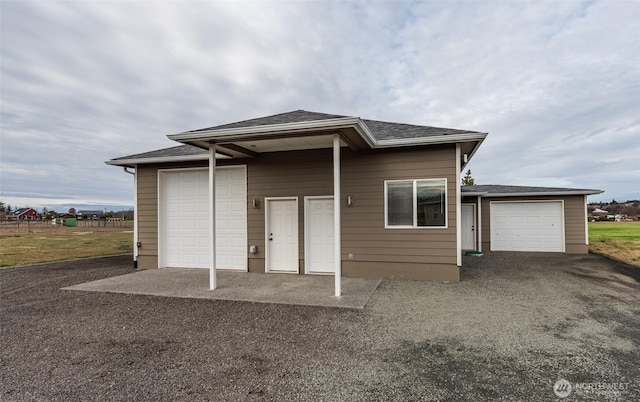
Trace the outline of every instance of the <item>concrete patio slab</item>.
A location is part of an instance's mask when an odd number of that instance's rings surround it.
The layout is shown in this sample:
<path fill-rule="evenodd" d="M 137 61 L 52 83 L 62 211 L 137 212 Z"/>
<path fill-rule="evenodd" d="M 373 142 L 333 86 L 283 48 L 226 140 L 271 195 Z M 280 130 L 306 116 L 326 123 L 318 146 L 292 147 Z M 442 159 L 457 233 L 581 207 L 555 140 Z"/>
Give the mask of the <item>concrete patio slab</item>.
<path fill-rule="evenodd" d="M 217 273 L 217 289 L 209 290 L 209 270 L 181 269 L 139 270 L 133 273 L 85 283 L 63 288 L 63 290 L 72 290 L 119 293 L 159 296 L 268 303 L 363 309 L 382 280 L 376 279 L 342 278 L 342 296 L 334 297 L 334 276 L 295 275 L 285 274 L 267 274 L 221 271 Z"/>

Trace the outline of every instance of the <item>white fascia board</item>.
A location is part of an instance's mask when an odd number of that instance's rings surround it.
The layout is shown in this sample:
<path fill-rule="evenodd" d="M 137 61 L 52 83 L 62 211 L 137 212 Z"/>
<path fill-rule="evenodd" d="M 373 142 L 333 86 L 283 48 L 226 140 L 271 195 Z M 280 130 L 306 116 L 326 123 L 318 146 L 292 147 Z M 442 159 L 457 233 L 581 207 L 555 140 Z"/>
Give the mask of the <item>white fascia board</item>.
<path fill-rule="evenodd" d="M 111 160 L 105 161 L 106 165 L 119 166 L 133 166 L 141 164 L 164 163 L 178 162 L 191 161 L 206 161 L 209 159 L 207 154 L 203 154 L 201 155 L 194 155 L 172 156 L 155 157 L 147 158 L 137 158 L 125 159 Z"/>
<path fill-rule="evenodd" d="M 436 136 L 415 138 L 393 139 L 376 141 L 374 148 L 381 148 L 398 147 L 414 145 L 442 144 L 451 143 L 455 143 L 473 141 L 482 141 L 487 135 L 487 133 L 468 133 L 466 134 L 456 134 Z"/>
<path fill-rule="evenodd" d="M 461 191 L 461 194 L 463 197 L 468 196 L 483 196 L 487 195 L 487 192 L 469 192 Z"/>
<path fill-rule="evenodd" d="M 484 197 L 517 197 L 540 196 L 555 196 L 578 195 L 591 195 L 603 193 L 603 191 L 560 191 L 556 192 L 534 192 L 512 193 L 485 193 Z"/>
<path fill-rule="evenodd" d="M 311 131 L 319 129 L 336 129 L 356 126 L 363 123 L 359 118 L 349 117 L 341 118 L 278 124 L 231 128 L 227 129 L 207 130 L 195 132 L 186 132 L 168 135 L 167 138 L 180 142 L 186 142 L 202 140 L 236 140 L 257 134 L 271 134 L 284 133 L 294 131 Z"/>
<path fill-rule="evenodd" d="M 377 140 L 363 121 L 358 117 L 345 117 L 343 118 L 329 119 L 290 123 L 212 130 L 207 130 L 195 132 L 186 132 L 168 135 L 169 139 L 183 143 L 207 140 L 220 141 L 230 141 L 239 140 L 245 137 L 251 137 L 257 134 L 277 134 L 289 132 L 300 132 L 331 129 L 352 128 L 373 148 L 384 148 L 417 145 L 455 143 L 469 141 L 482 141 L 488 133 L 471 133 L 446 135 L 427 137 L 381 140 Z"/>

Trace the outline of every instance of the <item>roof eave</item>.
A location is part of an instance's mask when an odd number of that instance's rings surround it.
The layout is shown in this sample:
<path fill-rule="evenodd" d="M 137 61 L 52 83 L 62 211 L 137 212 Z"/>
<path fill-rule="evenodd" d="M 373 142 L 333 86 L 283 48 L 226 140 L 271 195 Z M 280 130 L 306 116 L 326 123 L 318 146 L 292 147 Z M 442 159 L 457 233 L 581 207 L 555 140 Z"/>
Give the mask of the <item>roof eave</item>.
<path fill-rule="evenodd" d="M 339 118 L 289 123 L 220 129 L 205 130 L 194 132 L 183 132 L 166 136 L 172 140 L 183 143 L 191 143 L 200 141 L 229 142 L 240 140 L 247 137 L 252 137 L 258 134 L 273 135 L 278 134 L 298 132 L 311 132 L 319 130 L 351 128 L 355 128 L 363 138 L 373 140 L 373 138 L 360 118 L 354 117 Z"/>
<path fill-rule="evenodd" d="M 467 161 L 462 161 L 461 168 L 461 173 L 471 160 L 474 155 L 487 136 L 489 134 L 487 133 L 480 133 L 483 134 L 482 138 L 478 140 L 477 141 L 474 147 L 470 153 L 467 158 Z"/>
<path fill-rule="evenodd" d="M 461 191 L 461 195 L 464 196 L 484 196 L 488 193 L 486 192 L 469 192 Z"/>
<path fill-rule="evenodd" d="M 352 128 L 362 137 L 371 148 L 386 148 L 423 145 L 443 144 L 472 141 L 482 141 L 488 134 L 478 132 L 459 134 L 454 134 L 414 138 L 377 140 L 362 119 L 358 117 L 345 117 L 340 118 L 299 122 L 224 129 L 217 129 L 177 133 L 168 135 L 169 139 L 182 143 L 186 143 L 199 146 L 198 142 L 204 141 L 223 142 L 231 142 L 254 136 L 258 134 L 272 135 L 299 132 L 311 132 L 319 130 Z"/>
<path fill-rule="evenodd" d="M 399 147 L 417 145 L 424 145 L 447 144 L 453 143 L 475 141 L 482 142 L 486 137 L 488 133 L 477 133 L 456 134 L 452 134 L 426 137 L 412 138 L 398 139 L 382 140 L 376 141 L 374 148 L 382 148 Z M 479 145 L 474 148 L 474 154 Z"/>
<path fill-rule="evenodd" d="M 599 190 L 575 190 L 573 191 L 560 191 L 538 192 L 529 192 L 507 193 L 495 193 L 487 192 L 485 196 L 488 197 L 514 197 L 541 196 L 553 196 L 576 195 L 591 195 L 600 194 L 605 191 Z"/>
<path fill-rule="evenodd" d="M 120 159 L 104 161 L 107 165 L 133 167 L 140 164 L 168 163 L 175 162 L 204 161 L 208 160 L 209 158 L 208 154 L 203 154 L 199 155 L 191 155 L 169 156 L 158 157 L 144 158 L 136 158 Z"/>

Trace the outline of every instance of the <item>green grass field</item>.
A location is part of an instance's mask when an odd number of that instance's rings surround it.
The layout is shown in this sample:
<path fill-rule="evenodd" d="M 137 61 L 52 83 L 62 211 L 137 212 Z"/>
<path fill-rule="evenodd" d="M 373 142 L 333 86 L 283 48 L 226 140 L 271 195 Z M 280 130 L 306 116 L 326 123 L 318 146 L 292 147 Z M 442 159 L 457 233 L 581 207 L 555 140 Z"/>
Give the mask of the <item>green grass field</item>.
<path fill-rule="evenodd" d="M 46 225 L 25 225 L 18 226 L 0 226 L 0 267 L 70 259 L 128 253 L 132 253 L 133 232 L 131 228 L 101 227 L 74 228 Z M 589 227 L 590 251 L 640 267 L 640 222 L 590 222 Z"/>
<path fill-rule="evenodd" d="M 589 222 L 589 238 L 590 242 L 589 251 L 614 259 L 619 260 L 635 266 L 640 267 L 640 222 Z"/>
<path fill-rule="evenodd" d="M 78 258 L 93 257 L 117 254 L 132 253 L 133 245 L 133 232 L 131 228 L 108 227 L 66 227 L 47 225 L 40 225 L 33 223 L 28 226 L 24 224 L 17 226 L 3 225 L 0 229 L 0 267 L 55 261 Z"/>

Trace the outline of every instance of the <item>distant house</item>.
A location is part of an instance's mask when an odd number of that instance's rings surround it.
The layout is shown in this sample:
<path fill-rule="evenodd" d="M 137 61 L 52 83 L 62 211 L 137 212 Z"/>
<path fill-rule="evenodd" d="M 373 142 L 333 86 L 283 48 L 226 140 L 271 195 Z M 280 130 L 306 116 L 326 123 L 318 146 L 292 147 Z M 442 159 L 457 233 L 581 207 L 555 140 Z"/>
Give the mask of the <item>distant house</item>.
<path fill-rule="evenodd" d="M 38 218 L 38 213 L 35 209 L 31 208 L 21 208 L 16 210 L 15 210 L 11 216 L 12 220 L 34 220 Z"/>
<path fill-rule="evenodd" d="M 90 220 L 99 220 L 100 218 L 104 213 L 103 211 L 99 210 L 82 210 L 84 211 L 79 211 L 78 210 L 77 215 L 79 219 Z"/>
<path fill-rule="evenodd" d="M 606 217 L 609 213 L 608 211 L 598 208 L 596 208 L 591 212 L 592 216 L 597 217 Z"/>

